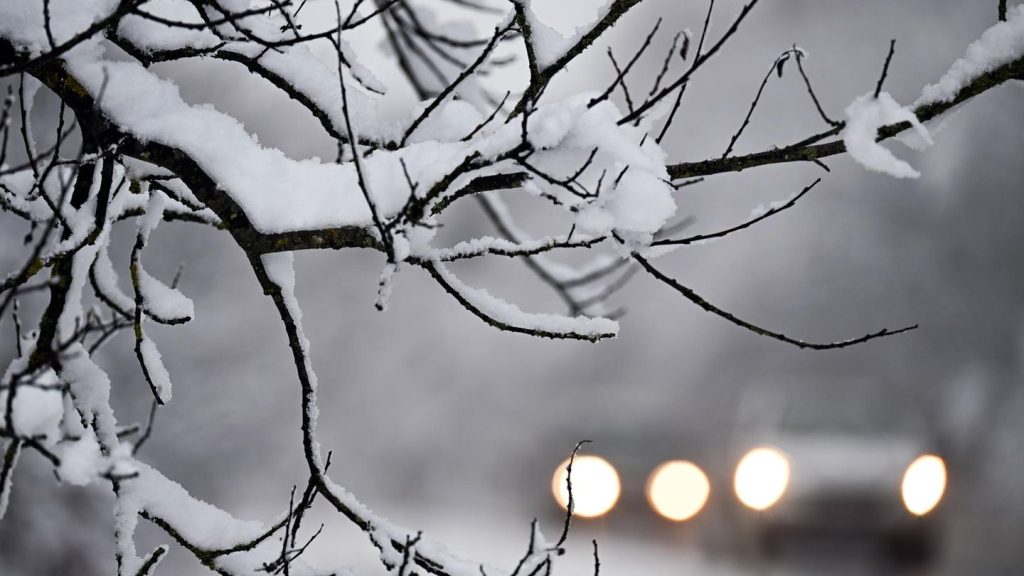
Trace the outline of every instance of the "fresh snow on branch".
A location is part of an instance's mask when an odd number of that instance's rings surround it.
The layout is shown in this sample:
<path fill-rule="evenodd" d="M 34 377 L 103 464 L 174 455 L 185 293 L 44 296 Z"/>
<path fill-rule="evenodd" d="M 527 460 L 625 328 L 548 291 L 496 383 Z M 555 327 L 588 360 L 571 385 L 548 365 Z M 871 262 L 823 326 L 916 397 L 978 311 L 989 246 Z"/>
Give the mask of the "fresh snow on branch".
<path fill-rule="evenodd" d="M 559 336 L 581 335 L 596 338 L 602 338 L 617 335 L 620 327 L 617 322 L 604 318 L 572 317 L 550 314 L 525 312 L 515 305 L 492 295 L 486 290 L 466 285 L 439 262 L 435 262 L 434 267 L 443 281 L 447 283 L 453 290 L 473 308 L 488 317 L 501 324 L 526 331 L 536 332 L 542 335 Z"/>
<path fill-rule="evenodd" d="M 523 8 L 530 31 L 530 38 L 531 46 L 541 72 L 548 69 L 566 55 L 568 51 L 578 44 L 584 36 L 592 30 L 596 24 L 607 16 L 615 0 L 607 0 L 599 9 L 592 23 L 577 27 L 571 36 L 566 36 L 547 23 L 537 14 L 532 5 L 534 0 L 512 0 Z"/>
<path fill-rule="evenodd" d="M 64 410 L 62 393 L 56 373 L 51 369 L 44 372 L 33 381 L 17 387 L 12 408 L 13 431 L 20 436 L 39 438 L 46 445 L 51 445 L 60 438 L 60 425 Z M 7 407 L 9 390 L 0 390 L 0 407 Z M 7 428 L 6 410 L 0 410 L 0 428 Z M 19 365 L 12 363 L 12 368 Z"/>
<path fill-rule="evenodd" d="M 897 158 L 886 148 L 877 142 L 878 129 L 888 125 L 909 122 L 913 128 L 924 141 L 931 145 L 931 139 L 927 129 L 918 120 L 911 109 L 900 106 L 887 92 L 881 92 L 876 99 L 872 92 L 859 97 L 846 108 L 847 123 L 842 133 L 842 137 L 848 151 L 852 158 L 868 169 L 898 178 L 917 178 L 921 174 L 904 161 Z"/>
<path fill-rule="evenodd" d="M 985 31 L 979 39 L 969 45 L 965 55 L 954 63 L 938 82 L 926 86 L 914 106 L 950 101 L 959 93 L 962 88 L 978 77 L 1000 66 L 1024 57 L 1024 4 L 1010 7 L 1007 14 L 1007 20 L 996 24 Z"/>
<path fill-rule="evenodd" d="M 0 37 L 10 40 L 20 49 L 33 57 L 38 56 L 50 48 L 43 7 L 44 2 L 37 0 L 4 0 L 0 5 Z M 55 44 L 60 44 L 87 30 L 91 26 L 112 14 L 121 2 L 117 0 L 50 0 L 46 3 L 50 13 L 55 16 L 50 19 L 48 28 Z"/>
<path fill-rule="evenodd" d="M 625 64 L 607 85 L 557 95 L 548 85 L 641 0 L 606 0 L 592 20 L 566 36 L 539 15 L 533 0 L 343 0 L 325 10 L 297 0 L 0 0 L 0 74 L 11 86 L 0 107 L 0 213 L 28 224 L 23 263 L 0 279 L 0 322 L 15 317 L 17 353 L 0 380 L 0 432 L 6 441 L 0 473 L 0 517 L 11 491 L 11 472 L 25 450 L 42 456 L 62 484 L 109 483 L 116 499 L 115 535 L 119 576 L 149 576 L 168 548 L 138 554 L 134 538 L 139 517 L 150 520 L 209 569 L 228 575 L 320 573 L 300 561 L 306 546 L 296 543 L 299 519 L 317 498 L 364 531 L 392 575 L 477 576 L 485 567 L 453 556 L 442 544 L 381 518 L 330 478 L 317 435 L 317 380 L 297 294 L 294 250 L 371 248 L 386 258 L 378 280 L 377 307 L 385 311 L 400 272 L 424 270 L 465 310 L 500 330 L 533 336 L 597 341 L 617 336 L 619 309 L 608 306 L 611 297 L 641 270 L 701 308 L 751 332 L 804 348 L 835 349 L 908 331 L 886 329 L 830 343 L 812 343 L 756 326 L 713 304 L 651 264 L 652 258 L 743 230 L 792 205 L 804 192 L 717 233 L 675 238 L 692 220 L 678 190 L 712 175 L 798 160 L 820 161 L 843 150 L 836 142 L 820 142 L 839 133 L 802 67 L 800 73 L 820 118 L 832 128 L 792 146 L 733 156 L 672 165 L 660 144 L 679 112 L 684 92 L 738 30 L 758 0 L 749 0 L 729 26 L 708 34 L 712 13 L 691 52 L 691 33 L 677 35 L 652 86 L 639 86 L 633 64 L 652 57 L 661 22 Z M 301 393 L 301 446 L 308 482 L 305 494 L 271 525 L 243 521 L 197 498 L 137 458 L 161 406 L 172 399 L 172 376 L 147 328 L 149 322 L 176 324 L 192 320 L 197 308 L 173 280 L 159 279 L 143 267 L 143 252 L 158 249 L 157 226 L 180 220 L 228 235 L 242 250 L 284 325 Z M 905 179 L 919 174 L 878 142 L 898 126 L 922 145 L 932 137 L 916 116 L 936 122 L 956 102 L 990 88 L 985 72 L 1004 82 L 1024 53 L 1024 7 L 1018 6 L 974 43 L 939 82 L 925 89 L 914 110 L 901 106 L 887 93 L 866 94 L 849 105 L 841 138 L 852 158 L 869 169 Z M 232 63 L 312 115 L 333 142 L 329 159 L 297 159 L 263 143 L 231 113 L 185 100 L 165 62 L 185 67 L 207 58 Z M 567 306 L 566 314 L 534 313 L 462 281 L 447 265 L 492 256 L 517 258 Z M 97 350 L 129 332 L 153 407 L 146 423 L 119 428 L 111 403 L 114 387 Z M 372 27 L 417 100 L 395 113 L 393 101 L 383 99 L 389 78 L 355 41 Z M 529 551 L 513 574 L 549 573 L 566 537 L 548 543 L 534 524 Z M 531 67 L 527 82 L 495 91 L 493 72 L 525 55 Z M 446 209 L 476 201 L 488 227 L 452 225 Z M 135 225 L 130 262 L 121 262 L 123 229 Z M 547 211 L 529 222 L 511 209 L 527 202 Z M 438 6 L 473 12 L 474 19 L 449 19 Z M 760 91 L 732 144 L 740 137 L 760 101 Z M 61 106 L 35 107 L 42 96 L 59 98 Z M 22 324 L 19 308 L 37 316 Z M 121 285 L 128 271 L 132 292 Z"/>

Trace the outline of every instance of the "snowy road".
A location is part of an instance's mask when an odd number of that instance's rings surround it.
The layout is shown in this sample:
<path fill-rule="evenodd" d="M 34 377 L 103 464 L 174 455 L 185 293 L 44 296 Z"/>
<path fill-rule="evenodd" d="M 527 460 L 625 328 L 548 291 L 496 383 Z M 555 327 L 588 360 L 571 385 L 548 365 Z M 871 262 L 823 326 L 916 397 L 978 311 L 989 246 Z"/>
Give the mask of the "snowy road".
<path fill-rule="evenodd" d="M 804 576 L 827 574 L 831 576 L 924 576 L 927 572 L 892 571 L 863 554 L 827 552 L 820 557 L 793 562 L 741 566 L 727 558 L 706 558 L 692 548 L 675 548 L 663 540 L 657 541 L 588 527 L 574 531 L 569 537 L 567 553 L 556 562 L 554 573 L 558 576 L 593 576 L 594 562 L 591 538 L 598 539 L 602 575 L 637 575 L 638 566 L 645 575 L 725 576 Z M 484 562 L 486 567 L 507 570 L 513 568 L 526 547 L 529 519 L 517 520 L 516 514 L 500 515 L 496 518 L 466 517 L 431 517 L 428 512 L 418 518 L 430 518 L 422 526 L 426 537 L 445 542 L 456 555 Z M 310 563 L 324 567 L 335 567 L 339 549 L 337 542 L 339 538 L 348 542 L 346 534 L 323 534 L 320 548 L 311 549 Z M 362 553 L 358 560 L 350 560 L 346 565 L 362 574 L 383 573 L 377 560 L 368 546 L 354 544 L 343 549 Z M 549 531 L 548 538 L 557 536 Z M 323 542 L 335 542 L 323 547 Z"/>

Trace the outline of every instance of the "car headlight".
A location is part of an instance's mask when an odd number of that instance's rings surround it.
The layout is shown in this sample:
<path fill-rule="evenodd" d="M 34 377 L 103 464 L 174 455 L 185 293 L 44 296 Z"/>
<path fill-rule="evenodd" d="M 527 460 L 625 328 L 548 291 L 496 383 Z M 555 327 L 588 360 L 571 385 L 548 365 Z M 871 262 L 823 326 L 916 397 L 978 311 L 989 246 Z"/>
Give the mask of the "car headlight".
<path fill-rule="evenodd" d="M 691 462 L 678 460 L 663 463 L 654 470 L 648 479 L 646 492 L 649 503 L 656 512 L 667 519 L 679 522 L 687 520 L 698 514 L 707 502 L 710 491 L 710 484 L 707 477 L 701 469 Z"/>
<path fill-rule="evenodd" d="M 734 478 L 734 487 L 737 497 L 745 506 L 758 511 L 765 510 L 776 504 L 786 491 L 790 478 L 790 467 L 788 457 L 778 449 L 770 447 L 760 447 L 750 451 L 742 458 L 737 466 Z"/>
<path fill-rule="evenodd" d="M 944 494 L 947 478 L 945 463 L 940 457 L 933 455 L 922 455 L 915 459 L 908 467 L 904 473 L 901 487 L 901 492 L 904 505 L 909 512 L 917 516 L 922 516 L 930 512 L 938 505 Z"/>
<path fill-rule="evenodd" d="M 571 474 L 574 514 L 586 518 L 600 517 L 610 511 L 618 501 L 621 491 L 619 476 L 615 468 L 606 460 L 600 457 L 591 455 L 584 455 L 573 458 Z M 567 459 L 559 465 L 552 478 L 552 491 L 557 502 L 564 509 L 568 507 L 569 494 L 567 483 L 567 466 L 571 460 Z"/>

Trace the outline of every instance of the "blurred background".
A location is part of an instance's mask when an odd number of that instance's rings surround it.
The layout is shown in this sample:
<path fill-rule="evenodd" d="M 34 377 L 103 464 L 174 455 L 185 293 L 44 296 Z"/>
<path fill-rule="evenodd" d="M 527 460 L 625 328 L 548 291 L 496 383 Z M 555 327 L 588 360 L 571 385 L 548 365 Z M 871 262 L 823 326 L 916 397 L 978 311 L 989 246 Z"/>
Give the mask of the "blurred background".
<path fill-rule="evenodd" d="M 717 177 L 678 192 L 679 211 L 697 218 L 690 231 L 713 231 L 747 219 L 752 208 L 788 198 L 818 176 L 825 180 L 793 209 L 738 235 L 678 251 L 660 261 L 664 269 L 723 307 L 761 325 L 811 340 L 843 339 L 881 328 L 920 323 L 918 331 L 835 352 L 807 352 L 748 333 L 698 309 L 641 275 L 616 298 L 627 310 L 619 339 L 599 344 L 556 342 L 497 332 L 478 321 L 417 270 L 399 274 L 389 313 L 373 310 L 380 256 L 366 252 L 298 254 L 298 292 L 321 385 L 321 441 L 333 454 L 332 476 L 382 515 L 444 542 L 458 555 L 510 570 L 526 547 L 532 517 L 550 538 L 559 534 L 562 512 L 552 495 L 552 476 L 579 439 L 593 439 L 580 453 L 600 456 L 616 468 L 621 494 L 614 506 L 594 519 L 578 518 L 555 574 L 592 574 L 592 537 L 600 542 L 602 574 L 848 573 L 853 574 L 1018 574 L 1024 555 L 1017 540 L 1024 527 L 1024 388 L 1024 212 L 1021 207 L 1024 100 L 1019 86 L 1003 86 L 962 107 L 924 154 L 890 145 L 924 175 L 908 182 L 868 172 L 843 156 L 829 160 L 830 175 L 812 165 L 771 167 Z M 184 262 L 183 290 L 196 303 L 197 319 L 182 327 L 150 328 L 175 382 L 175 399 L 157 414 L 154 435 L 140 456 L 202 498 L 245 518 L 269 520 L 286 508 L 290 488 L 306 484 L 299 442 L 298 390 L 283 330 L 242 255 L 225 234 L 186 224 L 161 225 L 147 255 L 147 269 L 167 278 Z M 886 88 L 900 103 L 911 103 L 996 19 L 996 0 L 788 1 L 763 3 L 689 89 L 665 147 L 674 161 L 720 156 L 777 54 L 796 43 L 810 54 L 803 63 L 827 112 L 835 119 L 853 98 L 874 89 L 891 37 L 898 41 Z M 11 507 L 0 527 L 0 573 L 12 575 L 112 574 L 111 496 L 103 485 L 88 490 L 59 486 L 43 463 L 28 454 L 17 471 Z M 231 63 L 159 67 L 180 82 L 185 99 L 233 113 L 265 142 L 299 158 L 335 153 L 314 119 Z M 634 82 L 648 87 L 676 30 L 700 31 L 707 3 L 647 0 L 554 85 L 547 98 L 606 86 L 612 75 L 603 46 L 631 55 L 658 17 L 664 28 Z M 823 128 L 793 67 L 771 82 L 736 153 L 787 144 Z M 645 495 L 649 475 L 662 461 L 687 459 L 703 469 L 709 493 L 702 509 L 688 521 L 674 522 L 656 513 Z M 460 270 L 465 279 L 533 310 L 559 311 L 559 300 L 518 263 L 497 259 Z M 737 465 L 749 449 L 772 445 L 784 456 L 789 490 L 761 512 L 745 505 L 735 491 Z M 364 535 L 320 510 L 309 524 L 329 523 L 305 559 L 326 568 L 342 565 L 383 574 Z M 122 423 L 144 420 L 150 401 L 126 334 L 106 348 L 101 361 L 113 378 L 115 411 Z M 949 481 L 939 506 L 919 518 L 900 497 L 905 468 L 923 453 L 942 456 Z M 600 0 L 536 0 L 537 10 L 567 31 L 596 12 Z M 394 87 L 385 100 L 387 113 L 401 118 L 415 100 L 384 55 L 369 58 L 373 71 Z M 449 222 L 444 236 L 452 241 L 487 231 L 477 207 L 467 202 Z M 17 266 L 22 227 L 0 226 L 0 263 L 5 271 Z M 204 571 L 185 551 L 173 549 L 158 573 L 189 575 Z M 755 501 L 780 472 L 771 457 L 756 462 Z M 711 36 L 723 33 L 742 3 L 718 1 Z M 15 351 L 9 319 L 3 320 L 0 359 L 5 366 Z M 497 91 L 523 79 L 521 69 L 487 80 Z M 114 261 L 127 262 L 132 230 L 125 225 Z M 139 546 L 168 541 L 164 535 L 144 525 Z M 368 30 L 352 43 L 373 48 L 381 42 L 380 31 Z M 307 19 L 333 12 L 333 4 L 311 0 Z M 54 103 L 42 97 L 36 111 L 41 131 Z M 439 2 L 440 18 L 466 16 Z"/>

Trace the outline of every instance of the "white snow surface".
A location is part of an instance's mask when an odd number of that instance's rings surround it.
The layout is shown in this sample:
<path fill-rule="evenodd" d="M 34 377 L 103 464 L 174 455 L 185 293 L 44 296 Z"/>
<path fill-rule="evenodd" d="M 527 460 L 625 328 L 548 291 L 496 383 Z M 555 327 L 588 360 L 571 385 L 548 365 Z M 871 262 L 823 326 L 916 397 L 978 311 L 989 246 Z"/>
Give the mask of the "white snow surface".
<path fill-rule="evenodd" d="M 931 145 L 931 138 L 927 130 L 910 109 L 900 106 L 887 92 L 881 92 L 876 99 L 872 92 L 859 97 L 846 108 L 847 123 L 842 133 L 842 137 L 848 152 L 853 159 L 868 169 L 898 178 L 917 178 L 921 174 L 904 161 L 897 158 L 886 148 L 876 141 L 879 127 L 902 122 L 910 122 L 913 128 L 924 142 Z"/>
<path fill-rule="evenodd" d="M 17 386 L 14 398 L 12 416 L 14 432 L 19 436 L 38 438 L 46 445 L 52 445 L 60 436 L 60 423 L 64 413 L 64 408 L 59 381 L 53 370 L 47 370 L 30 383 Z M 7 427 L 6 410 L 8 399 L 7 389 L 0 391 L 0 427 Z"/>
<path fill-rule="evenodd" d="M 958 94 L 963 87 L 981 75 L 1024 56 L 1024 4 L 1010 7 L 1006 22 L 999 22 L 985 31 L 980 38 L 971 44 L 963 57 L 957 60 L 939 81 L 924 88 L 920 98 L 915 102 L 914 107 L 937 102 L 949 102 Z"/>
<path fill-rule="evenodd" d="M 39 0 L 3 0 L 0 4 L 0 36 L 7 39 L 32 56 L 37 56 L 49 50 L 50 46 L 44 22 L 43 2 Z M 59 15 L 59 19 L 51 17 L 50 27 L 55 45 L 59 45 L 69 40 L 96 22 L 110 15 L 120 2 L 116 0 L 50 0 L 49 7 L 51 15 Z"/>
<path fill-rule="evenodd" d="M 492 295 L 484 289 L 471 287 L 465 284 L 439 262 L 433 263 L 441 277 L 472 305 L 485 314 L 505 324 L 529 330 L 539 331 L 551 334 L 566 335 L 575 334 L 598 337 L 618 334 L 620 324 L 607 318 L 592 318 L 583 316 L 571 317 L 553 314 L 524 312 L 515 305 Z"/>
<path fill-rule="evenodd" d="M 597 194 L 596 198 L 582 200 L 559 186 L 538 177 L 532 182 L 542 191 L 569 205 L 581 208 L 576 223 L 579 228 L 595 235 L 607 234 L 613 229 L 631 233 L 652 234 L 666 224 L 673 216 L 677 209 L 665 164 L 666 154 L 641 128 L 616 124 L 622 115 L 613 103 L 604 101 L 592 107 L 588 105 L 594 94 L 584 93 L 569 97 L 558 105 L 542 108 L 531 115 L 528 127 L 529 142 L 546 153 L 536 154 L 528 160 L 541 171 L 560 179 L 568 178 L 583 165 L 593 150 L 599 150 L 590 165 L 576 180 L 589 192 Z"/>
<path fill-rule="evenodd" d="M 660 230 L 676 210 L 676 204 L 671 195 L 671 189 L 664 180 L 649 172 L 631 169 L 625 173 L 603 208 L 611 215 L 615 229 L 652 234 Z"/>
<path fill-rule="evenodd" d="M 324 63 L 305 45 L 290 46 L 277 51 L 266 51 L 258 45 L 235 42 L 225 47 L 224 51 L 233 52 L 252 58 L 260 56 L 259 63 L 269 71 L 283 79 L 304 95 L 329 117 L 331 124 L 338 133 L 344 134 L 346 130 L 342 110 L 337 66 L 333 63 Z M 366 139 L 378 142 L 397 138 L 402 131 L 396 123 L 383 120 L 379 114 L 377 96 L 368 92 L 364 85 L 368 85 L 378 92 L 383 92 L 383 85 L 372 77 L 369 72 L 358 68 L 358 82 L 349 68 L 345 68 L 342 75 L 346 83 L 349 118 L 352 122 L 354 131 Z M 354 55 L 349 55 L 349 62 L 358 63 Z"/>
<path fill-rule="evenodd" d="M 65 305 L 58 320 L 58 335 L 64 340 L 71 340 L 79 326 L 83 325 L 81 320 L 84 312 L 82 300 L 85 286 L 88 280 L 88 272 L 91 267 L 98 249 L 96 243 L 92 245 L 87 245 L 78 250 L 72 258 L 71 273 L 71 280 L 65 298 Z M 101 236 L 107 235 L 109 231 L 104 231 Z M 105 239 L 100 239 L 105 243 Z"/>
<path fill-rule="evenodd" d="M 530 29 L 532 49 L 536 58 L 538 67 L 543 70 L 557 62 L 572 46 L 572 39 L 565 36 L 555 29 L 544 22 L 536 13 L 531 5 L 531 0 L 521 0 L 517 2 L 523 6 L 526 20 Z"/>
<path fill-rule="evenodd" d="M 409 137 L 407 141 L 413 143 L 432 141 L 456 141 L 469 134 L 484 120 L 483 115 L 471 104 L 463 100 L 455 100 L 449 97 L 424 120 Z M 413 109 L 409 117 L 409 123 L 418 118 L 431 101 L 425 101 Z"/>
<path fill-rule="evenodd" d="M 178 290 L 167 285 L 153 277 L 140 266 L 138 270 L 138 277 L 139 291 L 142 297 L 143 306 L 155 316 L 163 320 L 179 322 L 189 320 L 194 317 L 194 306 L 192 301 Z"/>
<path fill-rule="evenodd" d="M 120 20 L 117 31 L 118 35 L 127 40 L 144 52 L 152 52 L 162 50 L 171 50 L 186 47 L 197 49 L 204 49 L 216 46 L 221 43 L 220 39 L 208 29 L 195 29 L 177 26 L 170 26 L 136 15 L 128 15 Z M 192 4 L 181 0 L 149 0 L 142 8 L 149 14 L 171 21 L 199 24 L 203 22 L 198 12 Z"/>
<path fill-rule="evenodd" d="M 103 456 L 98 442 L 95 436 L 90 430 L 79 439 L 74 441 L 65 442 L 60 445 L 59 456 L 61 461 L 57 472 L 62 481 L 77 486 L 86 486 L 95 480 L 106 468 L 106 460 Z"/>
<path fill-rule="evenodd" d="M 92 93 L 98 94 L 106 76 L 108 84 L 101 105 L 104 111 L 125 129 L 144 141 L 155 141 L 184 150 L 240 205 L 255 227 L 264 232 L 281 232 L 343 226 L 367 226 L 371 221 L 371 213 L 363 197 L 352 165 L 327 163 L 316 160 L 292 160 L 279 150 L 261 146 L 238 121 L 207 106 L 190 106 L 182 100 L 176 86 L 155 76 L 136 63 L 106 61 L 93 57 L 82 57 L 81 51 L 68 61 L 73 72 Z M 441 178 L 461 161 L 464 145 L 429 142 L 410 146 L 400 152 L 380 152 L 364 158 L 377 205 L 384 217 L 398 213 L 408 196 L 408 187 L 403 178 L 399 158 L 404 156 L 412 177 L 426 186 Z"/>
<path fill-rule="evenodd" d="M 133 299 L 123 292 L 118 285 L 118 275 L 110 258 L 108 249 L 105 245 L 100 247 L 93 265 L 92 272 L 97 287 L 101 293 L 123 312 L 130 314 L 134 311 L 135 304 Z"/>
<path fill-rule="evenodd" d="M 537 14 L 532 5 L 533 0 L 512 0 L 523 7 L 527 22 L 531 30 L 532 46 L 539 67 L 542 71 L 559 61 L 579 40 L 607 15 L 613 0 L 607 0 L 599 9 L 595 18 L 591 24 L 581 27 L 577 27 L 571 35 L 567 36 L 548 24 Z"/>
<path fill-rule="evenodd" d="M 156 393 L 160 400 L 165 403 L 171 400 L 172 394 L 172 382 L 168 372 L 163 362 L 162 357 L 155 344 L 149 337 L 144 336 L 139 343 L 139 349 L 149 377 L 153 384 Z"/>
<path fill-rule="evenodd" d="M 104 61 L 97 47 L 79 49 L 68 61 L 74 74 L 95 95 L 108 82 L 100 107 L 121 127 L 144 141 L 155 141 L 184 150 L 237 202 L 258 230 L 269 233 L 343 226 L 370 227 L 372 220 L 352 163 L 335 164 L 314 160 L 292 160 L 276 149 L 262 147 L 238 121 L 207 106 L 186 105 L 174 84 L 157 77 L 136 63 Z M 593 148 L 601 149 L 596 160 L 579 179 L 594 189 L 602 172 L 614 175 L 605 180 L 598 204 L 613 217 L 607 221 L 615 228 L 630 232 L 651 233 L 665 223 L 675 212 L 663 151 L 637 127 L 616 125 L 620 112 L 609 101 L 588 108 L 589 95 L 583 94 L 541 108 L 530 119 L 530 143 L 547 152 L 539 152 L 530 159 L 542 166 L 558 166 L 565 173 L 567 160 L 581 166 Z M 427 190 L 474 152 L 491 158 L 512 148 L 518 142 L 520 127 L 510 122 L 468 143 L 426 140 L 396 151 L 379 151 L 362 158 L 380 217 L 389 218 L 404 207 L 410 191 L 399 161 L 404 159 L 411 177 L 421 191 Z M 579 198 L 545 182 L 537 184 L 554 195 L 567 196 L 569 206 L 583 202 Z M 627 174 L 616 187 L 610 182 L 628 166 Z"/>
<path fill-rule="evenodd" d="M 126 573 L 134 573 L 141 563 L 135 549 L 134 536 L 139 514 L 146 511 L 164 521 L 191 543 L 206 551 L 228 548 L 253 540 L 263 532 L 264 526 L 258 522 L 238 520 L 228 513 L 192 496 L 179 484 L 167 478 L 148 465 L 136 461 L 132 463 L 136 477 L 122 481 L 115 511 L 115 526 L 118 538 L 118 551 L 121 555 L 126 568 Z M 258 573 L 239 570 L 231 573 Z M 237 558 L 232 563 L 237 564 Z"/>
<path fill-rule="evenodd" d="M 62 362 L 61 381 L 69 386 L 73 404 L 85 422 L 94 423 L 97 437 L 101 445 L 112 452 L 119 444 L 116 434 L 116 419 L 110 404 L 110 381 L 107 375 L 90 357 L 87 350 L 78 342 L 68 348 Z M 65 422 L 79 418 L 77 414 L 70 414 L 66 413 Z"/>

